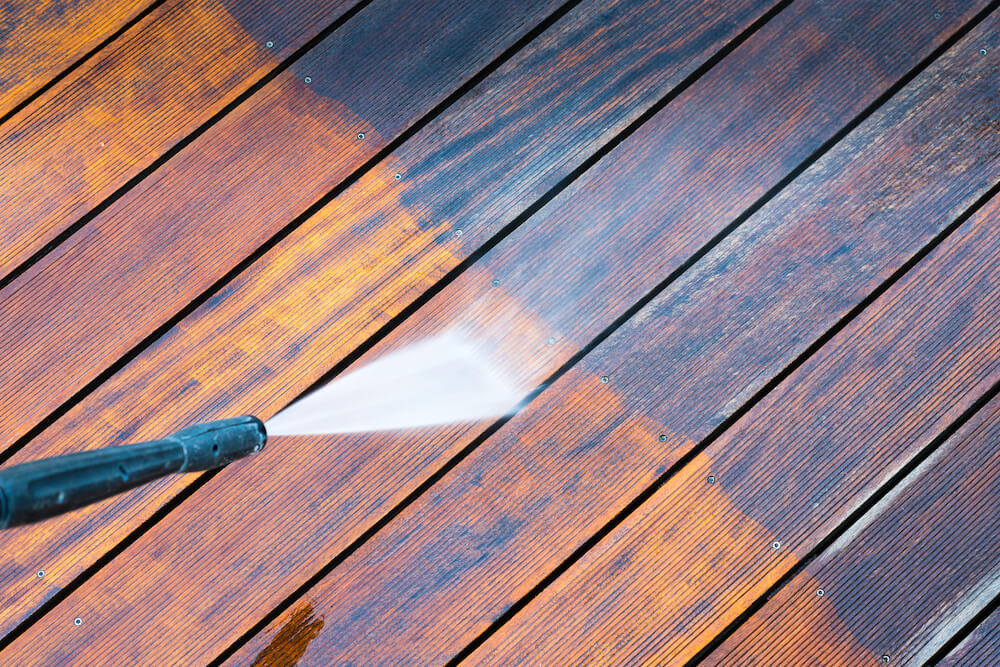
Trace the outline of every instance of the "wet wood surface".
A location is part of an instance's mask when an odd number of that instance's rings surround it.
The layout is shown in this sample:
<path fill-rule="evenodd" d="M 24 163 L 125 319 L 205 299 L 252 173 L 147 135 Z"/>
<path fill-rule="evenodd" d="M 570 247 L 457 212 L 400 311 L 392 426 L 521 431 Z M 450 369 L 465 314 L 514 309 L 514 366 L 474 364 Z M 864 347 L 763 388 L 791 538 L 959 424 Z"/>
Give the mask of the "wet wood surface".
<path fill-rule="evenodd" d="M 926 664 L 954 634 L 1000 593 L 1000 542 L 995 539 L 999 519 L 987 509 L 1000 505 L 1000 399 L 994 397 L 955 436 L 934 449 L 876 505 L 754 615 L 708 659 L 708 664 L 775 664 L 797 662 L 828 665 L 843 659 L 841 647 L 853 645 L 867 648 L 871 664 L 887 658 L 894 664 Z M 966 555 L 953 560 L 954 553 Z"/>
<path fill-rule="evenodd" d="M 167 0 L 0 128 L 0 182 L 5 183 L 0 202 L 6 212 L 0 232 L 0 281 L 85 216 L 210 119 L 352 6 L 351 0 L 317 0 L 303 3 Z M 265 21 L 254 20 L 262 14 L 268 17 Z"/>
<path fill-rule="evenodd" d="M 275 13 L 272 0 L 249 3 L 167 0 L 79 64 L 0 128 L 0 199 L 17 214 L 0 235 L 1 274 L 31 259 L 0 292 L 0 441 L 4 464 L 155 437 L 193 422 L 244 413 L 271 416 L 334 369 L 349 370 L 432 333 L 460 326 L 528 391 L 557 377 L 512 420 L 345 437 L 275 438 L 263 453 L 212 475 L 175 477 L 70 515 L 0 534 L 0 657 L 11 664 L 67 663 L 234 664 L 440 663 L 456 657 L 482 663 L 774 662 L 890 660 L 908 665 L 957 644 L 948 659 L 988 660 L 998 564 L 991 517 L 975 508 L 996 503 L 996 384 L 1000 376 L 997 175 L 1000 142 L 995 115 L 1000 21 L 986 2 L 880 3 L 802 0 L 438 3 L 326 0 Z M 114 147 L 88 145 L 105 132 L 122 138 Z"/>

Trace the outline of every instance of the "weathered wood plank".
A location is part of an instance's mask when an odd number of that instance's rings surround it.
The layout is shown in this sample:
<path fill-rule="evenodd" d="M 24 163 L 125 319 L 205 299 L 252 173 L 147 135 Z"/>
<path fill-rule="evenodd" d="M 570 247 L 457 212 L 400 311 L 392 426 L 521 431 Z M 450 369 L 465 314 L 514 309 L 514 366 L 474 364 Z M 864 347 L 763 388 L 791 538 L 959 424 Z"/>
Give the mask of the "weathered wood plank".
<path fill-rule="evenodd" d="M 70 3 L 65 0 L 16 0 L 5 3 L 0 14 L 0 117 L 4 117 L 20 104 L 118 31 L 152 4 L 152 0 L 78 0 Z"/>
<path fill-rule="evenodd" d="M 36 439 L 11 462 L 50 455 L 89 446 L 154 437 L 195 420 L 245 412 L 270 416 L 323 374 L 497 230 L 515 218 L 766 11 L 772 3 L 689 0 L 667 6 L 657 2 L 587 0 L 532 43 L 315 216 L 260 261 L 254 267 Z M 183 479 L 74 515 L 0 535 L 5 560 L 0 575 L 2 625 L 7 631 L 189 482 Z M 371 485 L 371 509 L 351 527 L 357 533 L 378 514 L 441 463 L 436 445 L 379 486 Z M 302 473 L 314 469 L 318 461 L 363 461 L 328 449 L 350 443 L 328 439 L 288 444 Z M 851 100 L 843 114 L 858 110 L 865 100 Z M 234 629 L 218 628 L 223 646 Z M 389 461 L 374 454 L 369 464 L 387 466 Z M 377 440 L 357 449 L 359 454 L 380 446 Z M 38 568 L 47 571 L 43 581 L 34 576 Z M 410 446 L 428 445 L 417 437 Z"/>
<path fill-rule="evenodd" d="M 189 135 L 355 4 L 357 0 L 315 0 L 285 4 L 272 0 L 168 0 L 0 128 L 0 205 L 5 213 L 0 232 L 0 280 Z"/>
<path fill-rule="evenodd" d="M 368 662 L 408 660 L 437 663 L 453 656 L 733 412 L 977 198 L 996 179 L 996 138 L 986 100 L 996 85 L 994 69 L 977 50 L 997 37 L 1000 25 L 993 19 L 954 49 L 684 276 L 621 331 L 550 388 L 524 413 L 512 420 L 308 592 L 301 601 L 325 621 L 304 653 L 304 660 L 324 664 L 363 659 Z M 707 585 L 749 581 L 761 591 L 777 577 L 761 576 L 766 567 L 794 562 L 787 546 L 773 554 L 771 525 L 748 519 L 704 480 L 709 473 L 701 459 L 683 473 L 691 493 L 668 504 L 690 522 L 677 530 L 677 549 L 663 554 L 664 531 L 649 532 L 651 552 L 674 558 L 660 570 L 690 572 L 683 564 L 697 564 L 694 581 L 680 583 L 638 607 L 613 616 L 621 626 L 603 630 L 601 609 L 616 611 L 629 600 L 614 598 L 613 577 L 558 601 L 523 652 L 485 659 L 564 664 L 558 649 L 596 652 L 569 658 L 630 662 L 613 650 L 618 639 L 654 626 L 673 641 L 665 653 L 680 661 L 694 653 L 747 604 Z M 226 520 L 212 506 L 237 500 L 223 485 L 254 477 L 272 499 L 280 492 L 274 481 L 297 478 L 276 455 L 265 471 L 242 470 L 212 481 L 144 540 L 71 600 L 78 605 L 95 604 L 115 580 L 143 569 L 143 553 L 204 521 L 213 525 Z M 298 520 L 343 524 L 354 518 L 346 508 L 314 509 L 310 504 L 332 490 L 327 487 L 281 501 L 299 507 Z M 294 605 L 233 658 L 235 664 L 247 664 L 264 648 L 300 608 Z M 567 611 L 581 600 L 595 600 L 591 625 L 573 625 Z M 377 442 L 368 453 L 390 460 L 426 455 L 426 448 L 380 450 Z M 741 550 L 727 562 L 701 561 L 734 544 Z M 779 480 L 795 479 L 794 459 L 781 461 Z M 370 497 L 362 492 L 345 497 L 361 504 Z M 960 389 L 975 395 L 977 377 Z M 551 637 L 550 654 L 536 652 Z M 778 532 L 780 541 L 796 544 L 792 536 Z M 960 336 L 969 346 L 985 340 Z M 592 209 L 578 221 L 599 218 Z M 239 520 L 224 531 L 236 533 Z M 627 557 L 615 566 L 627 569 Z"/>
<path fill-rule="evenodd" d="M 45 623 L 52 622 L 70 609 L 85 611 L 88 618 L 94 618 L 92 633 L 116 632 L 113 628 L 117 623 L 133 623 L 127 618 L 99 620 L 108 606 L 101 601 L 108 581 L 133 580 L 132 593 L 116 586 L 116 605 L 133 596 L 148 599 L 150 595 L 170 596 L 163 604 L 186 609 L 185 615 L 193 618 L 205 613 L 221 613 L 217 601 L 236 597 L 220 592 L 223 585 L 239 592 L 240 603 L 252 608 L 264 606 L 262 601 L 278 600 L 373 523 L 389 507 L 423 480 L 444 460 L 464 445 L 475 432 L 471 429 L 453 429 L 428 441 L 428 431 L 408 435 L 304 440 L 265 452 L 259 461 L 225 471 L 197 493 L 161 524 L 144 537 L 113 564 L 113 569 L 104 571 L 76 594 L 70 596 Z M 942 224 L 937 218 L 941 211 L 964 206 L 969 195 L 960 191 L 983 186 L 984 172 L 972 168 L 969 178 L 938 194 L 936 214 L 925 218 L 917 215 L 916 230 L 899 222 L 908 220 L 913 211 L 909 209 L 900 214 L 900 219 L 870 229 L 870 235 L 880 234 L 899 225 L 900 229 L 892 236 L 897 254 L 884 261 L 901 261 Z M 118 396 L 128 387 L 139 389 L 154 370 L 174 366 L 175 361 L 189 357 L 194 350 L 226 368 L 233 367 L 233 378 L 255 377 L 252 368 L 239 359 L 216 360 L 220 348 L 210 349 L 200 341 L 208 339 L 207 332 L 220 331 L 220 321 L 232 321 L 232 316 L 225 317 L 206 311 L 204 322 L 192 324 L 177 340 L 189 335 L 194 344 L 169 341 L 163 349 L 176 346 L 170 355 L 171 364 L 157 363 L 119 387 Z M 797 78 L 794 65 L 800 62 L 808 69 L 813 67 L 809 49 L 802 49 L 788 23 L 780 23 L 752 39 L 755 45 L 733 54 L 735 61 L 730 72 L 739 72 L 747 61 L 741 58 L 756 56 L 762 51 L 771 58 L 790 62 L 788 75 L 790 80 Z M 227 577 L 213 571 L 211 587 L 220 593 L 214 600 L 205 599 L 208 586 L 201 586 L 199 596 L 180 594 L 167 583 L 170 576 L 179 576 L 190 583 L 190 578 L 209 576 L 197 566 L 207 560 L 206 552 L 224 551 L 237 562 L 255 563 L 253 573 L 233 572 Z M 228 299 L 233 313 L 245 313 L 249 299 L 259 297 L 265 285 L 275 285 L 274 273 L 262 273 L 257 289 L 242 285 Z M 830 91 L 839 91 L 849 73 L 858 71 L 856 55 L 836 62 L 833 73 L 820 67 L 816 76 L 830 77 Z M 710 78 L 700 94 L 708 97 L 685 98 L 683 109 L 690 105 L 704 111 L 720 88 Z M 171 560 L 174 570 L 145 577 L 141 575 L 154 569 L 139 563 L 151 553 L 161 554 L 156 559 Z M 45 630 L 32 631 L 13 646 L 17 650 L 44 651 L 39 642 Z M 561 260 L 576 253 L 576 240 L 570 234 L 553 234 L 553 239 L 564 238 L 568 244 L 557 245 L 553 256 Z M 940 174 L 931 170 L 930 174 L 908 185 L 936 193 Z M 664 133 L 666 146 L 673 137 L 690 136 L 683 126 L 673 126 L 663 119 L 658 131 Z M 868 259 L 881 257 L 859 241 L 860 249 L 850 259 L 859 264 Z M 199 531 L 188 527 L 192 520 L 200 526 L 212 526 L 213 537 L 207 544 L 196 537 Z M 936 156 L 931 148 L 924 146 L 925 155 L 909 156 L 923 170 Z M 756 130 L 767 139 L 761 141 L 767 150 L 780 133 L 771 133 L 766 121 Z M 807 98 L 816 101 L 816 113 L 821 119 L 827 110 L 827 100 L 811 91 Z M 642 135 L 621 150 L 649 150 L 648 135 Z M 874 33 L 868 43 L 880 53 L 888 28 Z M 188 377 L 210 377 L 212 373 L 198 372 L 197 368 L 207 361 L 195 359 L 187 371 Z M 671 105 L 660 118 L 685 118 L 690 117 Z M 801 21 L 806 25 L 815 25 L 808 12 L 791 14 L 791 21 Z M 842 264 L 842 281 L 855 280 L 855 267 Z M 254 390 L 258 379 L 241 383 L 238 396 Z M 714 183 L 723 189 L 733 184 L 729 177 L 720 174 Z M 898 13 L 882 13 L 876 8 L 874 18 L 890 22 Z M 580 199 L 575 194 L 558 203 L 557 211 Z M 240 318 L 251 330 L 260 329 L 261 322 L 248 318 Z M 867 285 L 854 285 L 855 292 L 843 298 L 859 298 Z M 872 273 L 885 266 L 880 264 L 866 272 L 870 284 L 878 284 Z M 662 192 L 662 182 L 652 178 L 650 192 Z M 581 217 L 570 214 L 567 230 L 577 226 Z M 629 266 L 626 262 L 614 263 L 605 256 L 599 261 L 608 266 Z M 766 91 L 760 91 L 769 102 L 762 107 L 773 109 L 773 95 Z M 661 161 L 646 175 L 651 177 L 664 170 Z M 541 342 L 547 332 L 540 326 L 535 340 Z M 639 173 L 630 172 L 627 177 L 646 183 Z M 140 619 L 142 627 L 157 623 L 157 619 Z M 833 172 L 843 166 L 843 159 L 826 169 Z M 737 90 L 732 93 L 753 100 L 746 90 Z M 898 30 L 913 30 L 905 22 L 895 24 Z M 764 119 L 779 118 L 783 112 L 778 109 Z M 795 53 L 805 54 L 801 62 L 787 56 Z M 897 115 L 905 117 L 907 106 L 896 108 Z M 518 474 L 524 469 L 515 465 L 505 469 Z M 833 48 L 838 37 L 830 37 L 825 46 Z M 892 202 L 903 197 L 898 193 L 887 193 Z M 76 414 L 77 421 L 95 412 L 89 411 Z M 803 113 L 808 127 L 813 128 L 813 118 Z M 733 107 L 727 103 L 720 105 L 728 115 Z M 322 539 L 301 539 L 307 535 L 323 535 Z M 618 210 L 617 200 L 609 203 L 609 210 Z M 850 307 L 850 300 L 836 304 L 845 309 Z M 820 332 L 824 323 L 821 319 L 813 328 Z M 247 586 L 246 574 L 253 577 L 253 586 Z M 166 395 L 161 384 L 154 395 Z M 136 400 L 148 405 L 149 400 L 137 395 Z M 267 497 L 270 507 L 265 509 L 262 497 Z M 427 659 L 434 660 L 439 656 L 428 652 Z M 870 82 L 870 71 L 861 75 Z M 743 129 L 747 123 L 731 123 Z M 255 601 L 251 602 L 244 595 L 254 595 Z M 834 319 L 839 311 L 825 316 Z M 684 257 L 677 257 L 673 260 L 680 264 Z M 642 273 L 647 268 L 635 263 Z M 145 629 L 136 636 L 148 636 Z M 715 223 L 720 227 L 727 221 L 721 220 Z M 936 41 L 928 32 L 928 42 Z M 592 209 L 583 209 L 582 213 L 593 213 Z M 831 134 L 837 127 L 827 126 Z M 276 312 L 291 312 L 286 307 Z M 886 62 L 883 58 L 872 59 L 877 62 Z M 877 91 L 870 90 L 868 94 L 873 97 Z M 644 226 L 641 218 L 635 226 Z M 779 358 L 773 366 L 781 367 Z M 631 157 L 634 153 L 616 154 Z M 265 406 L 267 397 L 259 399 Z M 624 160 L 619 166 L 632 163 Z M 622 196 L 634 197 L 634 192 Z"/>
<path fill-rule="evenodd" d="M 998 519 L 991 509 L 1000 506 L 1000 399 L 995 399 L 979 411 L 960 431 L 937 449 L 843 535 L 775 595 L 706 660 L 709 665 L 846 664 L 863 655 L 866 662 L 923 665 L 1000 592 L 1000 542 L 996 538 Z M 993 233 L 979 236 L 997 251 L 1000 239 L 993 226 Z M 955 268 L 940 264 L 938 270 Z"/>
<path fill-rule="evenodd" d="M 991 667 L 1000 664 L 1000 608 L 988 617 L 960 644 L 941 661 L 941 667 Z"/>
<path fill-rule="evenodd" d="M 406 0 L 375 1 L 239 107 L 0 292 L 0 374 L 6 393 L 0 408 L 0 448 L 7 447 L 313 204 L 406 128 L 532 29 L 559 4 L 556 0 L 514 0 L 500 3 L 442 0 L 416 5 Z M 393 76 L 382 75 L 387 63 L 393 63 Z M 467 48 L 454 49 L 453 41 L 467 43 Z"/>

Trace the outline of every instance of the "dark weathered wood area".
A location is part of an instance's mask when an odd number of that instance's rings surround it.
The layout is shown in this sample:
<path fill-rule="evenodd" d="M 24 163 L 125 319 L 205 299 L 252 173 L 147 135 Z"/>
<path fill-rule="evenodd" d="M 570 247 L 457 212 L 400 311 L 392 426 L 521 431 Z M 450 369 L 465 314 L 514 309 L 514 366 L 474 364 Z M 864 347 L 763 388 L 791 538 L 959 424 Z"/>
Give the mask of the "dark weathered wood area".
<path fill-rule="evenodd" d="M 161 0 L 138 2 L 13 0 L 0 14 L 0 465 L 154 438 L 199 421 L 251 413 L 267 420 L 313 386 L 427 336 L 459 326 L 525 389 L 519 414 L 495 421 L 359 435 L 274 438 L 264 452 L 215 472 L 169 478 L 83 510 L 0 534 L 0 664 L 428 664 L 995 665 L 1000 651 L 1000 9 L 984 0 L 887 3 L 862 0 L 307 0 Z"/>

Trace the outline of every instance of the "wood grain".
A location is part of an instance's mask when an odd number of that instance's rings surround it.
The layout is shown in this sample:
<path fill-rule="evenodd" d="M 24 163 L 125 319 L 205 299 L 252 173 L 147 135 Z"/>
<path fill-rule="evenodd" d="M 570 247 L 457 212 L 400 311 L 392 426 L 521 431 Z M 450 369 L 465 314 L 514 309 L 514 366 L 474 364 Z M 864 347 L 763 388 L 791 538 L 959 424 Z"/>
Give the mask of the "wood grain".
<path fill-rule="evenodd" d="M 357 0 L 316 0 L 284 4 L 269 0 L 250 2 L 209 0 L 168 0 L 0 128 L 0 204 L 6 213 L 0 230 L 0 280 L 190 134 L 352 6 Z"/>
<path fill-rule="evenodd" d="M 441 662 L 456 653 L 649 484 L 879 284 L 993 182 L 996 149 L 986 98 L 995 84 L 976 49 L 996 36 L 996 21 L 961 43 L 710 255 L 571 373 L 546 390 L 529 410 L 511 421 L 303 597 L 326 622 L 303 656 L 306 663 L 327 664 L 343 660 Z M 673 533 L 686 559 L 699 564 L 693 580 L 662 594 L 690 604 L 667 605 L 649 624 L 673 635 L 674 656 L 689 656 L 749 602 L 699 587 L 700 576 L 718 584 L 747 577 L 753 586 L 746 598 L 765 590 L 795 558 L 787 549 L 772 551 L 774 526 L 756 518 L 770 539 L 737 540 L 747 525 L 745 505 L 728 514 L 723 503 L 708 519 L 689 511 L 705 493 L 707 473 L 664 503 L 690 522 Z M 626 660 L 596 621 L 547 654 L 523 653 L 485 659 L 563 664 L 558 648 L 596 651 L 582 659 Z M 558 629 L 571 623 L 566 610 L 592 598 L 614 610 L 612 575 L 604 571 L 591 590 L 565 597 L 530 639 L 562 637 Z M 220 487 L 202 489 L 181 512 L 197 508 L 183 531 L 169 520 L 160 540 L 136 543 L 148 550 L 175 534 L 192 531 L 196 515 L 213 524 L 220 519 L 210 508 L 233 496 Z M 719 535 L 732 535 L 744 554 L 724 563 L 700 561 L 701 548 L 712 554 Z M 288 619 L 282 616 L 234 657 L 234 664 L 250 663 Z M 643 614 L 630 608 L 615 618 L 627 627 Z M 650 553 L 663 553 L 664 532 L 653 532 Z M 121 573 L 138 571 L 142 558 L 137 550 Z M 258 475 L 270 498 L 280 490 Z M 78 605 L 99 595 L 96 587 L 88 598 L 81 589 Z M 694 535 L 700 521 L 715 529 Z M 402 447 L 391 454 L 406 460 Z M 690 551 L 681 537 L 691 535 Z M 615 567 L 627 570 L 627 557 Z"/>
<path fill-rule="evenodd" d="M 995 538 L 998 519 L 989 509 L 1000 504 L 1000 399 L 993 399 L 957 434 L 936 450 L 800 574 L 789 582 L 707 659 L 708 664 L 772 665 L 777 664 L 842 664 L 848 661 L 842 646 L 867 646 L 870 654 L 866 661 L 875 665 L 885 655 L 891 664 L 925 664 L 963 626 L 1000 592 L 1000 543 Z M 829 624 L 831 614 L 841 623 Z"/>
<path fill-rule="evenodd" d="M 92 633 L 116 632 L 132 621 L 127 618 L 96 620 L 108 606 L 103 597 L 108 582 L 135 579 L 135 573 L 150 573 L 133 584 L 132 593 L 115 586 L 116 607 L 130 607 L 126 600 L 161 595 L 159 619 L 135 619 L 144 628 L 172 617 L 164 605 L 179 609 L 186 619 L 208 613 L 235 618 L 266 606 L 262 601 L 279 599 L 352 539 L 466 441 L 471 434 L 468 429 L 455 429 L 428 440 L 427 431 L 401 437 L 386 437 L 313 440 L 271 449 L 257 462 L 225 471 L 163 522 L 111 567 L 59 607 L 56 614 L 86 612 Z M 180 359 L 191 357 L 194 349 L 223 368 L 233 368 L 225 382 L 237 382 L 237 394 L 245 399 L 257 378 L 241 385 L 236 378 L 256 378 L 239 360 L 203 343 L 207 337 L 197 334 L 198 348 L 187 346 L 183 355 L 175 351 L 167 364 L 160 360 L 149 367 L 157 372 L 166 367 L 182 369 Z M 216 551 L 240 563 L 254 563 L 250 571 L 234 571 L 228 578 L 201 571 L 201 565 Z M 210 598 L 200 586 L 198 595 L 180 595 L 166 582 L 183 571 L 181 578 L 190 583 L 194 577 L 211 575 L 217 596 Z M 621 435 L 637 444 L 656 438 L 658 424 L 638 423 L 622 425 Z M 249 329 L 260 324 L 242 315 L 250 302 L 229 297 L 224 301 L 242 317 L 224 321 L 239 321 L 248 328 L 232 332 L 250 350 L 257 346 L 246 344 Z M 132 643 L 148 640 L 158 656 L 167 649 L 157 642 L 166 629 L 144 631 L 136 624 Z M 46 651 L 32 629 L 13 649 Z M 592 402 L 586 395 L 577 401 L 584 413 L 579 422 L 587 424 L 593 416 L 586 413 L 589 405 L 609 405 L 601 393 Z M 894 239 L 910 251 L 919 246 L 902 229 Z M 966 180 L 940 196 L 957 198 L 952 205 L 961 207 L 959 190 L 971 184 Z M 172 564 L 170 571 L 143 563 L 147 557 Z M 221 326 L 215 317 L 208 317 L 204 331 L 218 332 Z M 883 234 L 899 222 L 895 220 L 883 227 L 872 227 L 871 234 Z M 936 229 L 937 218 L 933 224 L 924 218 L 924 238 Z M 245 291 L 245 298 L 259 301 L 260 288 Z M 277 283 L 273 273 L 262 277 L 260 286 Z M 936 193 L 933 172 L 922 185 Z M 323 645 L 328 624 L 310 646 Z M 843 281 L 853 276 L 854 267 L 843 266 Z M 214 374 L 188 370 L 190 377 L 207 378 Z M 221 585 L 231 585 L 238 595 L 223 594 Z M 204 541 L 204 526 L 211 526 L 212 537 Z M 637 481 L 625 474 L 624 489 Z M 515 464 L 499 470 L 518 471 L 524 468 Z M 843 159 L 826 170 L 835 171 L 843 166 Z M 658 461 L 662 452 L 644 450 Z M 640 482 L 649 482 L 651 472 L 643 472 Z M 635 463 L 622 456 L 623 467 Z M 146 405 L 150 402 L 137 395 L 134 399 Z M 871 255 L 852 257 L 859 263 Z M 775 44 L 771 34 L 764 35 L 768 43 Z M 590 488 L 585 479 L 580 482 L 581 489 Z M 198 367 L 205 359 L 190 359 Z M 323 535 L 324 539 L 308 539 L 309 535 Z M 906 221 L 912 210 L 899 214 Z M 144 386 L 136 379 L 129 386 Z M 187 646 L 188 642 L 162 642 Z M 983 176 L 973 169 L 973 179 Z M 80 412 L 83 419 L 94 412 Z M 191 520 L 200 528 L 192 531 Z M 864 293 L 861 285 L 855 298 Z"/>
<path fill-rule="evenodd" d="M 16 0 L 4 4 L 0 18 L 0 117 L 4 116 L 123 27 L 151 4 L 151 0 Z"/>
<path fill-rule="evenodd" d="M 441 0 L 417 6 L 405 0 L 384 0 L 368 6 L 297 63 L 308 72 L 286 71 L 206 132 L 0 292 L 0 378 L 8 394 L 0 409 L 0 448 L 5 448 L 146 337 L 384 147 L 389 140 L 436 105 L 542 20 L 558 4 L 556 0 L 495 3 Z M 380 78 L 378 71 L 384 62 L 395 62 L 393 77 Z M 466 39 L 470 48 L 448 53 L 450 41 Z M 329 95 L 360 89 L 357 99 Z M 378 80 L 378 96 L 368 90 Z M 420 21 L 425 12 L 435 20 Z M 392 33 L 392 40 L 374 38 Z"/>
<path fill-rule="evenodd" d="M 575 9 L 398 150 L 303 225 L 232 284 L 80 404 L 16 456 L 12 462 L 105 444 L 154 437 L 194 421 L 238 412 L 273 415 L 503 225 L 508 223 L 682 80 L 768 7 L 764 2 L 706 4 L 698 0 L 682 4 L 587 1 Z M 83 570 L 191 480 L 178 479 L 56 521 L 0 535 L 6 560 L 0 573 L 5 631 Z M 402 462 L 407 468 L 386 475 L 385 483 L 364 482 L 373 495 L 353 530 L 359 531 L 441 463 L 440 432 L 413 434 L 404 447 L 413 460 L 382 456 L 396 437 L 377 439 L 356 447 L 350 440 L 328 438 L 270 445 L 279 455 L 266 466 L 291 464 L 310 479 L 322 463 L 350 466 L 329 476 L 331 499 L 346 478 L 358 479 Z M 247 605 L 223 614 L 245 624 L 268 608 Z M 179 643 L 197 651 L 218 651 L 194 637 Z M 203 595 L 176 600 L 184 605 L 220 602 Z M 239 628 L 217 627 L 222 647 Z M 309 494 L 319 486 L 305 478 L 292 486 Z M 259 581 L 261 594 L 282 595 Z M 274 569 L 277 576 L 292 566 L 290 561 Z M 43 566 L 47 574 L 42 582 L 33 573 Z M 342 484 L 349 499 L 357 488 Z M 546 332 L 525 332 L 538 341 Z M 148 649 L 136 640 L 136 651 Z"/>
<path fill-rule="evenodd" d="M 1000 663 L 1000 608 L 994 612 L 975 628 L 971 634 L 939 663 L 943 667 L 991 667 Z"/>

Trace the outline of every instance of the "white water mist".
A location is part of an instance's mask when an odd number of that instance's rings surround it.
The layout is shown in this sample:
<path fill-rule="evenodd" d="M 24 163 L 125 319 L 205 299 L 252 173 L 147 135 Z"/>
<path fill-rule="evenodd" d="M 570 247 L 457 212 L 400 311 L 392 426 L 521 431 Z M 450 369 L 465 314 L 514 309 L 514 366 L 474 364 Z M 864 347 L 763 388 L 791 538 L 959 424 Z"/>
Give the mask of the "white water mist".
<path fill-rule="evenodd" d="M 348 433 L 411 428 L 471 421 L 502 416 L 515 410 L 523 394 L 469 342 L 456 333 L 448 332 L 400 349 L 324 386 L 289 407 L 267 422 L 266 427 L 269 435 L 300 435 Z"/>

